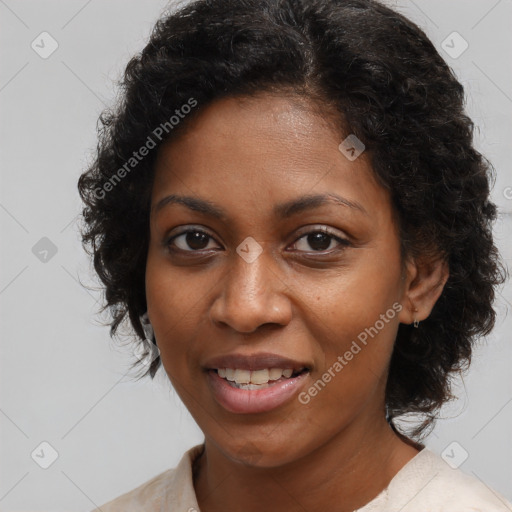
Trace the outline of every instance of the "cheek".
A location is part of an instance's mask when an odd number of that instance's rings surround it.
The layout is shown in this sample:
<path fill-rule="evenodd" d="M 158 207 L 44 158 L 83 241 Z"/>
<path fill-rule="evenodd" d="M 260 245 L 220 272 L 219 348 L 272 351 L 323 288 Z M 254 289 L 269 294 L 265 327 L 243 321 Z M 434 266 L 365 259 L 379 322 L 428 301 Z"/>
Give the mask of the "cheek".
<path fill-rule="evenodd" d="M 329 381 L 331 392 L 324 394 L 324 399 L 333 405 L 348 402 L 357 403 L 384 381 L 399 324 L 398 314 L 402 307 L 400 303 L 400 271 L 399 260 L 393 258 L 388 260 L 369 257 L 360 259 L 350 271 L 317 288 L 315 284 L 310 283 L 303 289 L 315 289 L 303 312 L 303 319 L 307 323 L 306 327 L 317 342 L 317 359 L 320 364 L 315 380 L 319 378 Z"/>
<path fill-rule="evenodd" d="M 355 337 L 366 328 L 372 326 L 380 317 L 401 300 L 401 272 L 399 259 L 394 257 L 386 258 L 378 255 L 378 251 L 362 249 L 344 270 L 340 272 L 327 274 L 321 278 L 317 276 L 305 279 L 295 285 L 295 289 L 299 293 L 302 289 L 304 310 L 311 309 L 313 318 L 312 323 L 328 328 L 333 339 Z M 389 314 L 395 316 L 393 309 Z"/>
<path fill-rule="evenodd" d="M 178 375 L 180 369 L 183 365 L 183 358 L 186 357 L 189 335 L 198 326 L 195 310 L 198 306 L 201 295 L 194 292 L 195 288 L 180 281 L 180 273 L 172 272 L 169 263 L 157 255 L 152 254 L 150 249 L 147 260 L 146 271 L 146 297 L 149 315 L 153 326 L 163 365 L 169 375 Z"/>
<path fill-rule="evenodd" d="M 375 308 L 375 314 L 370 314 L 367 310 L 359 312 L 359 316 L 348 314 L 342 311 L 335 315 L 320 317 L 318 312 L 315 320 L 317 327 L 314 335 L 317 342 L 318 351 L 316 355 L 318 367 L 312 376 L 310 387 L 305 390 L 306 396 L 302 394 L 303 402 L 309 400 L 310 418 L 319 425 L 330 425 L 329 429 L 335 432 L 338 427 L 356 416 L 370 403 L 377 405 L 383 401 L 388 367 L 398 326 L 398 312 L 391 308 Z M 322 317 L 324 322 L 317 322 Z M 385 320 L 380 319 L 383 313 Z"/>
<path fill-rule="evenodd" d="M 391 294 L 385 293 L 379 294 L 373 288 L 369 294 L 341 293 L 323 297 L 321 301 L 315 301 L 314 308 L 304 312 L 303 320 L 316 342 L 319 351 L 318 358 L 325 370 L 341 357 L 345 360 L 344 373 L 352 373 L 357 379 L 363 369 L 370 370 L 379 376 L 385 368 L 391 353 L 398 328 L 398 314 L 402 305 Z"/>

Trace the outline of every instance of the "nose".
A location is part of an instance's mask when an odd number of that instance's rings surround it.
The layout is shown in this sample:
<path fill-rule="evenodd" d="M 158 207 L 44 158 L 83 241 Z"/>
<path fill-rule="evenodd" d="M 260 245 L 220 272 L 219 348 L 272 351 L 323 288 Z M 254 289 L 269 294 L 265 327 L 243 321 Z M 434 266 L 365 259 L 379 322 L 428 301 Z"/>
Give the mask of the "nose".
<path fill-rule="evenodd" d="M 228 326 L 241 333 L 251 333 L 257 330 L 262 324 L 277 324 L 283 326 L 290 322 L 292 314 L 292 307 L 288 296 L 285 292 L 289 288 L 263 252 L 256 260 L 249 263 L 235 253 L 230 268 L 226 270 L 221 286 L 221 291 L 212 304 L 210 311 L 210 320 L 218 326 Z"/>

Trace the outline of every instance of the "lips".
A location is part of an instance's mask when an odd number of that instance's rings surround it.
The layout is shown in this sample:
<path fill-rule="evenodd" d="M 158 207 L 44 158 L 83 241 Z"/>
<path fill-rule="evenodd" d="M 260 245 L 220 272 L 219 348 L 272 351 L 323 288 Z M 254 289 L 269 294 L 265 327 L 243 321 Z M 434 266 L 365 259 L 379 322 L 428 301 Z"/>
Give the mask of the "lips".
<path fill-rule="evenodd" d="M 259 413 L 269 411 L 283 405 L 303 388 L 312 366 L 307 362 L 300 361 L 269 353 L 261 353 L 251 355 L 232 354 L 209 359 L 204 366 L 207 373 L 208 384 L 216 401 L 227 411 L 240 414 Z M 255 376 L 266 376 L 259 385 L 254 383 Z"/>

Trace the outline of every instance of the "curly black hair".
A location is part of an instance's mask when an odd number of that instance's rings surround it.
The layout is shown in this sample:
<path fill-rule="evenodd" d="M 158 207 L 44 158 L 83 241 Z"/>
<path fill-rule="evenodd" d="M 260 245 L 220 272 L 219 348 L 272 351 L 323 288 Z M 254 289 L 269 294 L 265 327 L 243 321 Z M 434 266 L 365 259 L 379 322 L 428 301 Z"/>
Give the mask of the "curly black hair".
<path fill-rule="evenodd" d="M 128 62 L 120 88 L 120 101 L 100 116 L 97 152 L 94 162 L 80 177 L 78 187 L 84 204 L 81 238 L 105 290 L 105 308 L 111 312 L 110 334 L 113 338 L 120 324 L 128 319 L 140 340 L 145 338 L 139 317 L 146 311 L 145 272 L 149 232 L 149 210 L 155 158 L 161 143 L 179 135 L 210 102 L 224 97 L 249 96 L 263 92 L 292 93 L 330 110 L 346 133 L 353 133 L 365 144 L 376 178 L 390 191 L 399 226 L 402 254 L 425 259 L 443 258 L 449 264 L 449 278 L 430 316 L 416 329 L 400 323 L 390 365 L 385 397 L 388 422 L 405 413 L 421 414 L 427 418 L 408 435 L 419 438 L 433 424 L 441 404 L 452 398 L 450 377 L 469 366 L 474 342 L 493 328 L 495 287 L 505 281 L 506 272 L 492 238 L 492 226 L 498 210 L 490 200 L 490 185 L 495 173 L 491 163 L 473 147 L 473 122 L 465 113 L 464 88 L 423 31 L 402 15 L 374 0 L 197 0 L 168 13 L 157 22 L 146 47 Z M 145 372 L 153 378 L 162 361 L 157 357 Z"/>

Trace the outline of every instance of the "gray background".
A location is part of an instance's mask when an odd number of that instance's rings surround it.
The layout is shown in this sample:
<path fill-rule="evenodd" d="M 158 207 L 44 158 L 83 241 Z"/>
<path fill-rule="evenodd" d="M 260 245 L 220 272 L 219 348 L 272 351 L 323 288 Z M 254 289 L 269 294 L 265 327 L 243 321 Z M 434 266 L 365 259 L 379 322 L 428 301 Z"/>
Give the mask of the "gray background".
<path fill-rule="evenodd" d="M 95 124 L 100 111 L 114 99 L 116 81 L 130 56 L 143 47 L 152 25 L 166 6 L 165 1 L 79 0 L 0 0 L 0 120 L 1 140 L 0 227 L 1 386 L 0 391 L 0 511 L 87 511 L 137 486 L 162 471 L 175 465 L 186 449 L 202 441 L 202 435 L 171 387 L 162 368 L 155 382 L 147 379 L 136 382 L 128 371 L 133 355 L 128 337 L 122 347 L 115 344 L 95 315 L 101 295 L 84 289 L 79 283 L 94 284 L 89 262 L 81 248 L 75 222 L 80 206 L 75 184 L 90 157 L 96 141 Z M 476 146 L 492 160 L 498 175 L 493 195 L 501 210 L 496 228 L 496 239 L 508 263 L 512 254 L 512 208 L 511 135 L 512 93 L 510 64 L 512 4 L 511 0 L 405 0 L 392 4 L 423 27 L 466 87 L 469 112 L 477 125 Z M 509 283 L 498 295 L 499 318 L 494 333 L 479 343 L 470 372 L 455 387 L 460 399 L 443 409 L 444 416 L 428 439 L 426 445 L 440 454 L 455 441 L 448 451 L 457 461 L 469 456 L 460 467 L 512 500 L 512 384 L 510 373 L 512 346 L 510 342 L 512 290 Z M 30 46 L 43 30 L 49 32 L 59 45 L 53 54 L 44 60 Z M 456 59 L 446 54 L 441 44 L 455 30 L 469 43 L 469 48 Z M 41 443 L 48 442 L 59 455 L 47 470 L 38 465 L 50 461 L 51 449 Z M 459 43 L 449 38 L 447 42 L 457 50 Z M 50 39 L 45 39 L 45 52 L 50 48 Z"/>

